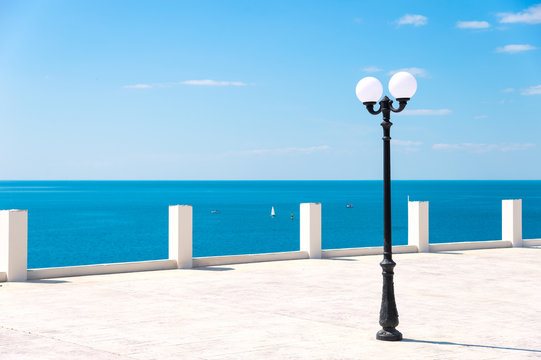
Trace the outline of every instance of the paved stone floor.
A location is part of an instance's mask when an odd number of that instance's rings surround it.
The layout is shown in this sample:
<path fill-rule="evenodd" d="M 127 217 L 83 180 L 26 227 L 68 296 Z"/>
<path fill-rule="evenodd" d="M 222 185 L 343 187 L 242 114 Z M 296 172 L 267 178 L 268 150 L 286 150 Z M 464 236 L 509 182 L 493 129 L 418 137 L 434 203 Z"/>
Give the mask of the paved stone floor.
<path fill-rule="evenodd" d="M 541 358 L 541 248 L 503 249 L 396 255 L 395 287 L 404 341 L 391 343 L 375 341 L 381 293 L 380 256 L 370 256 L 321 260 L 300 260 L 210 267 L 190 270 L 176 270 L 80 277 L 0 284 L 0 359 L 349 359 L 520 359 Z"/>

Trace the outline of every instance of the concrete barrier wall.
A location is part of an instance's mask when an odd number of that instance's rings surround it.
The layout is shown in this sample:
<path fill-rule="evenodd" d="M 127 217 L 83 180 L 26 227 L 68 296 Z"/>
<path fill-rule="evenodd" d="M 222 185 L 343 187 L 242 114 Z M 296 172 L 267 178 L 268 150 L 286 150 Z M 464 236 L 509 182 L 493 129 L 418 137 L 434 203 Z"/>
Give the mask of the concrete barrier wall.
<path fill-rule="evenodd" d="M 205 257 L 193 258 L 192 251 L 192 207 L 188 205 L 177 205 L 169 207 L 169 259 L 163 260 L 77 266 L 36 269 L 26 269 L 27 239 L 27 210 L 12 210 L 0 211 L 0 275 L 0 281 L 19 281 L 62 277 L 173 269 L 247 263 L 286 260 L 343 257 L 369 255 L 382 255 L 383 247 L 370 247 L 321 250 L 321 203 L 302 203 L 301 208 L 301 224 L 299 244 L 300 251 L 271 253 Z M 429 244 L 428 209 L 428 202 L 408 202 L 408 245 L 393 246 L 393 253 L 404 253 L 448 251 L 514 247 L 521 246 L 541 246 L 541 239 L 522 239 L 522 202 L 515 200 L 502 200 L 502 240 Z"/>
<path fill-rule="evenodd" d="M 308 259 L 309 255 L 307 251 L 294 251 L 292 252 L 286 252 L 270 253 L 256 254 L 236 255 L 193 258 L 193 267 L 198 267 L 233 264 L 274 261 L 286 260 Z"/>
<path fill-rule="evenodd" d="M 332 249 L 322 250 L 322 258 L 346 257 L 351 256 L 376 255 L 383 255 L 383 247 L 363 247 L 361 248 L 354 248 Z M 418 252 L 417 247 L 412 245 L 399 245 L 397 246 L 393 246 L 393 253 L 397 254 L 400 253 L 414 253 Z"/>
<path fill-rule="evenodd" d="M 429 244 L 429 251 L 432 252 L 444 251 L 463 250 L 487 249 L 496 248 L 506 248 L 513 247 L 512 242 L 508 241 L 497 240 L 495 241 L 485 241 L 465 242 L 447 243 Z"/>
<path fill-rule="evenodd" d="M 174 260 L 154 260 L 152 261 L 131 262 L 103 264 L 76 266 L 48 268 L 34 269 L 28 269 L 27 274 L 28 280 L 77 276 L 96 275 L 144 271 L 167 270 L 177 268 L 177 262 Z"/>
<path fill-rule="evenodd" d="M 524 239 L 523 242 L 523 246 L 529 247 L 534 246 L 541 246 L 541 239 Z"/>

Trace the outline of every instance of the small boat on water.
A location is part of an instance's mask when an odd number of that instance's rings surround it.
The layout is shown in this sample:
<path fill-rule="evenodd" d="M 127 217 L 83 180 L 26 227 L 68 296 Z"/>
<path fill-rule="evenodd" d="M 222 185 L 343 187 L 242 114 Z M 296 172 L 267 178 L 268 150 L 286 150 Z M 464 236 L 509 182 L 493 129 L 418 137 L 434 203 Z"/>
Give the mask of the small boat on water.
<path fill-rule="evenodd" d="M 219 210 L 211 210 L 211 213 L 214 214 L 219 214 L 220 213 Z"/>
<path fill-rule="evenodd" d="M 276 215 L 275 214 L 275 210 L 273 206 L 271 209 L 271 216 L 273 219 Z"/>
<path fill-rule="evenodd" d="M 346 208 L 353 208 L 353 204 L 346 204 Z"/>

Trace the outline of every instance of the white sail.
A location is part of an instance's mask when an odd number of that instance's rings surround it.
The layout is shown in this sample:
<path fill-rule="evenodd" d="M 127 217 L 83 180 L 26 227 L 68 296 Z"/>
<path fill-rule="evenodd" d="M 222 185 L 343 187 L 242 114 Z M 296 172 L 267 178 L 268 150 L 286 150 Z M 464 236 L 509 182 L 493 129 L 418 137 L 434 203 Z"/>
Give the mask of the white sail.
<path fill-rule="evenodd" d="M 275 217 L 275 210 L 273 206 L 271 209 L 271 217 Z"/>

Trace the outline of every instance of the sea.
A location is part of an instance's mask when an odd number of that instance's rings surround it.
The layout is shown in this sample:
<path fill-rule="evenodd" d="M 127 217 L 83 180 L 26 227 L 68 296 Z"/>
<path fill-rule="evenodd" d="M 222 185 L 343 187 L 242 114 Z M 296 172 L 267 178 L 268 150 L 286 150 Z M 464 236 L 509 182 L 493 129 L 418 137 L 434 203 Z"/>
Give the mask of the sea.
<path fill-rule="evenodd" d="M 168 206 L 182 204 L 193 205 L 193 257 L 290 251 L 299 250 L 299 204 L 305 202 L 317 202 L 322 204 L 322 247 L 326 249 L 382 246 L 383 221 L 382 208 L 383 187 L 381 181 L 0 181 L 0 209 L 28 209 L 28 268 L 37 268 L 163 259 L 168 258 Z M 541 238 L 541 181 L 392 181 L 392 240 L 394 245 L 407 244 L 407 201 L 429 201 L 430 243 L 496 240 L 501 239 L 501 199 L 522 199 L 523 223 L 523 238 Z M 272 206 L 277 216 L 270 217 Z"/>

